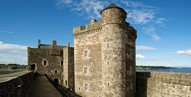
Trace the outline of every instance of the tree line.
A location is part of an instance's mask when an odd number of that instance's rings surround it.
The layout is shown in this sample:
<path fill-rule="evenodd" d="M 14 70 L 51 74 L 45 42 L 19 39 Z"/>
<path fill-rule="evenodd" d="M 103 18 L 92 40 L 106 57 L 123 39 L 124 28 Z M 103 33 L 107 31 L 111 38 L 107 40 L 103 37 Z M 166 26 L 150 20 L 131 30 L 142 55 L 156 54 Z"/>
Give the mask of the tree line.
<path fill-rule="evenodd" d="M 26 69 L 27 65 L 23 65 L 14 63 L 10 63 L 8 64 L 0 64 L 0 69 Z"/>

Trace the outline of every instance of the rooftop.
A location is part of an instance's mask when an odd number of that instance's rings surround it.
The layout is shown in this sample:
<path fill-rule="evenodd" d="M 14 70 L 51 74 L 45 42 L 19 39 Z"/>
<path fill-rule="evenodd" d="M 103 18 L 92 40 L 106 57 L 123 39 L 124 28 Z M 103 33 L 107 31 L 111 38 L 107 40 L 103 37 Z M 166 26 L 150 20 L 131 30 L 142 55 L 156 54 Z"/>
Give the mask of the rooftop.
<path fill-rule="evenodd" d="M 127 14 L 125 10 L 118 6 L 114 3 L 111 3 L 110 5 L 103 9 L 100 13 L 101 15 L 103 11 L 108 9 L 115 8 L 122 10 L 126 13 L 124 14 Z"/>

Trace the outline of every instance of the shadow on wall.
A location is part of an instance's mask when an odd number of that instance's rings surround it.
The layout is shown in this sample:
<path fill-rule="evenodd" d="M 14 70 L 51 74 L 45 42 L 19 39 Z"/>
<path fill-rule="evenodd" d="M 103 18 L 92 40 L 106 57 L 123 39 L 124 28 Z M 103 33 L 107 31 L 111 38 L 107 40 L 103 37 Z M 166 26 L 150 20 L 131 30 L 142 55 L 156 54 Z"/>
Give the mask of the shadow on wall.
<path fill-rule="evenodd" d="M 150 78 L 150 74 L 152 73 L 148 72 L 143 72 L 145 73 L 140 72 L 136 72 L 136 96 L 134 97 L 147 97 L 147 90 L 148 82 L 147 84 L 148 80 L 147 82 L 148 78 Z"/>

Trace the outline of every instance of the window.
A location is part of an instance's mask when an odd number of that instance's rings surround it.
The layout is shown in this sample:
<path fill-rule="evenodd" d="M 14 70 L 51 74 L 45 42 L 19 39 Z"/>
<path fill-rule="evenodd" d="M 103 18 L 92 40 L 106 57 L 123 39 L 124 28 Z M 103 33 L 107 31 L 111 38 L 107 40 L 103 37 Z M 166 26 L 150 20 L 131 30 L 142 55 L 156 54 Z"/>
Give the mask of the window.
<path fill-rule="evenodd" d="M 48 64 L 48 60 L 45 58 L 43 58 L 41 64 L 45 66 L 49 65 Z"/>
<path fill-rule="evenodd" d="M 85 76 L 88 72 L 87 69 L 89 68 L 85 67 L 84 68 L 84 74 Z"/>
<path fill-rule="evenodd" d="M 61 65 L 63 65 L 63 60 L 61 60 Z"/>
<path fill-rule="evenodd" d="M 47 63 L 45 59 L 43 63 L 45 65 L 47 65 Z"/>
<path fill-rule="evenodd" d="M 57 72 L 57 70 L 55 70 L 55 75 Z"/>
<path fill-rule="evenodd" d="M 107 65 L 109 65 L 109 61 L 107 61 Z"/>
<path fill-rule="evenodd" d="M 65 80 L 65 85 L 67 85 L 67 80 Z"/>
<path fill-rule="evenodd" d="M 87 51 L 88 50 L 84 51 L 84 57 L 88 56 L 87 55 Z"/>
<path fill-rule="evenodd" d="M 107 48 L 109 48 L 109 44 L 107 44 Z"/>
<path fill-rule="evenodd" d="M 88 88 L 89 88 L 87 83 L 85 83 L 85 88 L 84 86 L 86 92 L 87 90 L 88 92 Z"/>

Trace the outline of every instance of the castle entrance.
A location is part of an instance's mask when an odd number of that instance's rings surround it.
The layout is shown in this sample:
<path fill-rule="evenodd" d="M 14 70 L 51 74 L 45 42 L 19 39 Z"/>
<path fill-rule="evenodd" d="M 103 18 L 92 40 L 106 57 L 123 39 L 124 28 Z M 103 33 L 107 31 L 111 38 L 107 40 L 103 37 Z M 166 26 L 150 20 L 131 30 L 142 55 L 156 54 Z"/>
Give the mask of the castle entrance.
<path fill-rule="evenodd" d="M 35 68 L 35 64 L 31 64 L 29 68 L 31 70 L 35 70 L 36 66 Z"/>
<path fill-rule="evenodd" d="M 57 84 L 59 84 L 59 79 L 58 78 L 54 78 L 54 80 L 53 81 Z"/>

